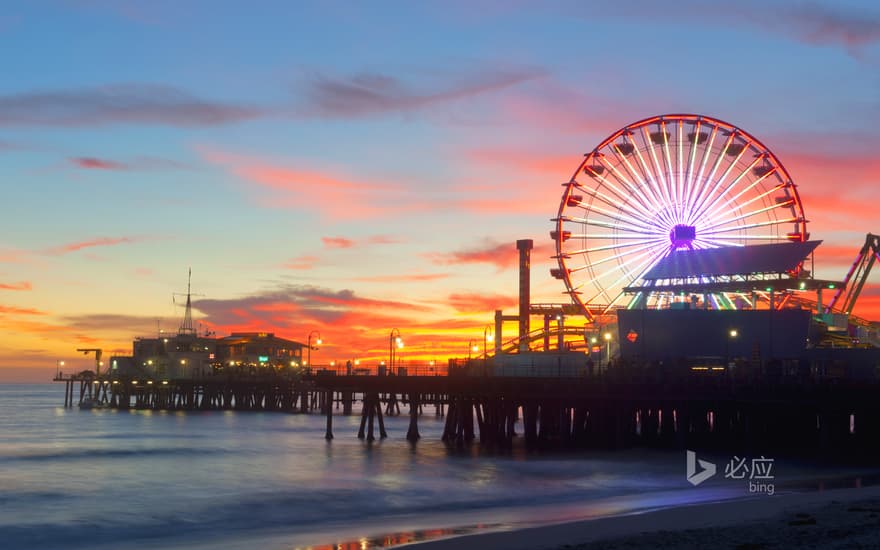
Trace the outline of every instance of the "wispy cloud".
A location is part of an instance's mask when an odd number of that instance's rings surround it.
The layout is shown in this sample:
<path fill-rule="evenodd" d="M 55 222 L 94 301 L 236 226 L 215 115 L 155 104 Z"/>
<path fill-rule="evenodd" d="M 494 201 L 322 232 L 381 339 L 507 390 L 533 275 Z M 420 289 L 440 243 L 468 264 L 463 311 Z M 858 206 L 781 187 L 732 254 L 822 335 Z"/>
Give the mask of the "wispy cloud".
<path fill-rule="evenodd" d="M 308 83 L 305 90 L 305 102 L 301 109 L 302 115 L 332 118 L 353 118 L 398 111 L 413 111 L 435 104 L 448 102 L 509 87 L 543 76 L 545 71 L 533 68 L 522 68 L 505 70 L 483 70 L 459 76 L 438 75 L 435 82 L 418 85 L 405 83 L 395 77 L 380 73 L 367 72 L 348 77 L 331 77 L 317 74 Z"/>
<path fill-rule="evenodd" d="M 183 169 L 188 168 L 185 164 L 174 160 L 152 157 L 140 157 L 127 161 L 120 161 L 103 158 L 84 156 L 86 157 L 72 157 L 68 158 L 68 162 L 79 169 L 94 170 L 119 171 L 139 171 L 170 170 Z"/>
<path fill-rule="evenodd" d="M 463 249 L 446 253 L 435 253 L 426 255 L 434 264 L 441 265 L 482 264 L 494 265 L 499 271 L 511 268 L 516 265 L 518 252 L 514 243 L 498 243 L 487 240 L 480 246 Z"/>
<path fill-rule="evenodd" d="M 122 244 L 128 244 L 137 242 L 142 239 L 131 237 L 100 237 L 93 239 L 69 243 L 48 249 L 45 252 L 50 255 L 62 255 L 90 248 L 114 246 Z"/>
<path fill-rule="evenodd" d="M 0 290 L 19 291 L 28 291 L 32 290 L 32 284 L 27 281 L 20 281 L 22 282 L 10 283 L 0 283 Z"/>
<path fill-rule="evenodd" d="M 325 247 L 328 248 L 346 249 L 351 248 L 355 246 L 355 242 L 353 240 L 341 237 L 320 237 Z"/>
<path fill-rule="evenodd" d="M 268 208 L 293 208 L 313 211 L 330 218 L 357 218 L 374 217 L 401 207 L 405 187 L 396 183 L 371 181 L 365 178 L 353 177 L 335 170 L 324 170 L 307 167 L 296 167 L 260 158 L 214 150 L 199 146 L 198 151 L 206 161 L 222 167 L 244 181 L 264 190 L 263 203 Z"/>
<path fill-rule="evenodd" d="M 384 235 L 378 235 L 359 239 L 355 239 L 344 237 L 320 237 L 323 243 L 325 248 L 350 249 L 350 248 L 373 245 L 380 245 L 397 244 L 401 241 L 392 237 Z"/>
<path fill-rule="evenodd" d="M 75 157 L 67 159 L 70 163 L 79 168 L 99 170 L 126 170 L 127 166 L 119 162 L 91 157 Z"/>
<path fill-rule="evenodd" d="M 769 33 L 786 35 L 792 39 L 807 44 L 841 46 L 855 57 L 860 57 L 864 48 L 880 42 L 880 11 L 860 6 L 838 4 L 824 5 L 817 2 L 776 2 L 753 0 L 742 0 L 734 10 L 722 4 L 694 0 L 687 0 L 674 3 L 659 3 L 648 0 L 631 0 L 627 3 L 609 2 L 593 6 L 589 13 L 593 17 L 608 15 L 619 17 L 639 17 L 644 19 L 707 22 L 715 23 L 737 21 L 743 24 L 761 29 Z"/>
<path fill-rule="evenodd" d="M 446 253 L 434 253 L 425 255 L 429 260 L 438 265 L 486 264 L 493 265 L 500 271 L 514 268 L 518 263 L 518 252 L 514 242 L 498 243 L 487 238 L 481 245 Z M 543 256 L 551 253 L 552 246 L 538 243 L 531 252 L 531 256 Z"/>
<path fill-rule="evenodd" d="M 39 310 L 31 308 L 21 308 L 12 306 L 8 306 L 0 305 L 0 315 L 46 315 L 46 312 Z"/>
<path fill-rule="evenodd" d="M 231 104 L 200 98 L 174 87 L 148 84 L 120 84 L 97 87 L 59 90 L 34 91 L 14 94 L 0 95 L 0 126 L 55 126 L 66 127 L 97 126 L 121 124 L 138 124 L 186 127 L 213 126 L 238 122 L 258 117 L 263 114 L 259 108 Z"/>
<path fill-rule="evenodd" d="M 385 275 L 360 277 L 354 278 L 354 280 L 364 282 L 378 282 L 383 283 L 406 282 L 429 282 L 448 278 L 452 275 L 448 273 L 410 273 L 406 274 Z"/>
<path fill-rule="evenodd" d="M 284 268 L 294 270 L 309 270 L 314 268 L 318 260 L 318 256 L 308 255 L 301 255 L 287 260 L 283 265 Z"/>
<path fill-rule="evenodd" d="M 376 235 L 368 238 L 367 241 L 370 244 L 398 244 L 404 241 L 400 240 L 402 239 L 386 235 Z"/>

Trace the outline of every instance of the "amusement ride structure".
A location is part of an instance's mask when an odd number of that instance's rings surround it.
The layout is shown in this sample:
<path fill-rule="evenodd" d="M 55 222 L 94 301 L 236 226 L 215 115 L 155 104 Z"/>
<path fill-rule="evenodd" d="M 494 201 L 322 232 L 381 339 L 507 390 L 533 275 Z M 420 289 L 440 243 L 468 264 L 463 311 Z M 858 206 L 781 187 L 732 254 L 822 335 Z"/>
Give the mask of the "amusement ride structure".
<path fill-rule="evenodd" d="M 528 274 L 530 241 L 517 241 L 520 258 L 520 305 L 518 315 L 496 314 L 496 333 L 500 335 L 502 321 L 518 321 L 519 336 L 505 345 L 497 337 L 495 353 L 529 351 L 532 342 L 544 341 L 543 350 L 550 351 L 554 334 L 558 338 L 557 349 L 578 347 L 577 335 L 584 339 L 579 345 L 602 351 L 602 339 L 613 339 L 616 347 L 635 343 L 640 331 L 620 328 L 619 319 L 625 310 L 746 312 L 794 310 L 810 312 L 811 324 L 823 326 L 822 336 L 810 328 L 811 346 L 821 345 L 829 331 L 837 333 L 831 346 L 864 343 L 854 329 L 877 329 L 872 323 L 850 316 L 875 260 L 880 257 L 880 238 L 870 233 L 844 281 L 816 279 L 813 274 L 813 251 L 822 241 L 810 241 L 804 206 L 796 186 L 780 159 L 756 137 L 733 125 L 711 117 L 692 114 L 670 114 L 643 119 L 617 130 L 584 156 L 564 188 L 550 235 L 555 244 L 557 265 L 550 274 L 563 282 L 571 304 L 529 304 Z M 722 323 L 752 324 L 761 314 L 727 319 Z M 684 330 L 706 323 L 704 317 L 691 313 Z M 543 327 L 531 331 L 528 317 L 544 315 Z M 565 326 L 565 316 L 583 319 L 583 327 Z M 730 348 L 730 342 L 721 340 L 715 346 Z M 801 342 L 809 340 L 805 325 L 803 331 Z M 765 341 L 764 346 L 773 350 L 773 342 Z M 635 314 L 625 314 L 631 325 Z"/>
<path fill-rule="evenodd" d="M 753 135 L 717 119 L 694 115 L 665 115 L 642 120 L 616 131 L 585 156 L 565 188 L 552 235 L 556 243 L 559 268 L 552 275 L 563 280 L 574 303 L 580 305 L 588 319 L 621 304 L 632 308 L 643 301 L 649 306 L 668 305 L 673 298 L 668 292 L 638 292 L 627 299 L 623 289 L 637 282 L 664 258 L 679 250 L 701 250 L 720 247 L 741 247 L 762 243 L 805 242 L 809 237 L 804 209 L 795 184 L 778 158 Z M 729 295 L 713 296 L 713 307 L 724 307 L 733 302 Z M 792 276 L 802 275 L 800 265 Z"/>

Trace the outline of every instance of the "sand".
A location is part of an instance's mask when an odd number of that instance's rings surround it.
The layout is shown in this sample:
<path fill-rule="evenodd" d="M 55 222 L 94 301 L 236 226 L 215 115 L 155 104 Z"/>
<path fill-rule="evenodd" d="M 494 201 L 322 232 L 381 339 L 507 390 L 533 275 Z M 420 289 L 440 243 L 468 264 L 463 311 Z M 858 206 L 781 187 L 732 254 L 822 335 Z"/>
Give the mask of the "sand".
<path fill-rule="evenodd" d="M 608 548 L 731 548 L 743 550 L 798 547 L 803 548 L 880 548 L 880 486 L 857 489 L 841 489 L 810 493 L 766 495 L 732 501 L 684 506 L 648 512 L 501 532 L 484 533 L 418 543 L 419 550 L 468 549 L 482 550 L 553 549 L 574 550 Z"/>

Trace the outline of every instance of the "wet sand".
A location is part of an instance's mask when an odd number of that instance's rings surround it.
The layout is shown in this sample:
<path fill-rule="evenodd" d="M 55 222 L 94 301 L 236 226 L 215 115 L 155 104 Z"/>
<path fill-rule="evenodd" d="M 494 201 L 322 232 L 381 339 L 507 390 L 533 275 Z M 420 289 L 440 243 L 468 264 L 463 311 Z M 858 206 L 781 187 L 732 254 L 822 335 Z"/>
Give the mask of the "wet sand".
<path fill-rule="evenodd" d="M 732 548 L 740 550 L 799 547 L 804 548 L 880 548 L 880 486 L 857 489 L 841 489 L 810 493 L 766 495 L 740 500 L 684 506 L 640 513 L 502 532 L 485 533 L 425 542 L 418 545 L 419 550 L 470 549 L 478 550 L 555 549 L 580 550 L 606 548 Z"/>

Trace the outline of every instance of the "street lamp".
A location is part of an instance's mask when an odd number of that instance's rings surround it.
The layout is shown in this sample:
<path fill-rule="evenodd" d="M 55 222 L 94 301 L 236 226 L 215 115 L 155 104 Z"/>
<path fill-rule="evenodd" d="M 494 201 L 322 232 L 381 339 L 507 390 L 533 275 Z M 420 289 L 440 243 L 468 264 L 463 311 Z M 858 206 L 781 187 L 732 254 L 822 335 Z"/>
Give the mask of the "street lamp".
<path fill-rule="evenodd" d="M 319 331 L 314 330 L 309 333 L 308 338 L 307 364 L 306 365 L 310 370 L 312 366 L 311 357 L 312 343 L 311 343 L 313 334 L 317 336 L 316 343 L 316 347 L 322 344 L 321 336 Z M 315 347 L 316 351 L 319 348 Z"/>
<path fill-rule="evenodd" d="M 476 353 L 479 351 L 479 347 L 473 343 L 473 340 L 470 340 L 468 346 L 468 358 L 470 361 L 472 352 Z"/>
<path fill-rule="evenodd" d="M 730 329 L 728 336 L 730 337 L 726 341 L 726 359 L 727 363 L 725 366 L 729 367 L 731 362 L 730 351 L 730 347 L 731 341 L 736 339 L 738 337 L 738 333 L 737 329 Z"/>
<path fill-rule="evenodd" d="M 395 349 L 402 349 L 404 345 L 399 329 L 393 328 L 390 333 L 389 340 L 389 369 L 393 369 L 395 362 Z"/>
<path fill-rule="evenodd" d="M 483 349 L 483 353 L 484 359 L 488 359 L 487 350 L 487 344 L 490 342 L 494 342 L 494 333 L 493 329 L 491 325 L 486 325 L 484 329 Z"/>
<path fill-rule="evenodd" d="M 60 378 L 60 368 L 64 366 L 65 362 L 62 360 L 57 360 L 56 363 L 56 378 Z"/>
<path fill-rule="evenodd" d="M 607 365 L 610 366 L 610 358 L 611 360 L 610 348 L 612 336 L 610 332 L 606 332 L 603 336 L 606 341 L 606 355 Z"/>

